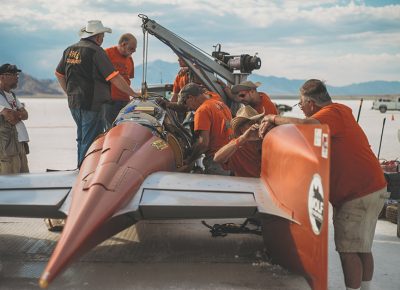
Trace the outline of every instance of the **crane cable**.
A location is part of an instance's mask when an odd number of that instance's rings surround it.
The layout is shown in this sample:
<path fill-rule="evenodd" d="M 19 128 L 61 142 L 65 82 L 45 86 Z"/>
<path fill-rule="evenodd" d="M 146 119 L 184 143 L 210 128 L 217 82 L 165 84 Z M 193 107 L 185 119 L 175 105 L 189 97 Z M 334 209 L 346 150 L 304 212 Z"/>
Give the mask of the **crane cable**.
<path fill-rule="evenodd" d="M 146 99 L 147 97 L 147 77 L 148 51 L 148 33 L 144 28 L 143 30 L 143 55 L 142 64 L 143 62 L 142 69 L 142 75 L 141 94 L 143 99 Z"/>

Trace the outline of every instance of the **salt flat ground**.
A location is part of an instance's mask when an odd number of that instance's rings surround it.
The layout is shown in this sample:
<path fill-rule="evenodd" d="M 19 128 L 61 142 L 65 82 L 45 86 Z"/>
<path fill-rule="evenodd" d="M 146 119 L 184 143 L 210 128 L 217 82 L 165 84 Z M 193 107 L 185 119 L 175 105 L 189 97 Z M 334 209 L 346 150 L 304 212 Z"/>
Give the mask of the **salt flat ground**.
<path fill-rule="evenodd" d="M 72 169 L 76 167 L 76 158 L 75 125 L 68 109 L 66 99 L 50 99 L 23 99 L 29 114 L 29 118 L 26 122 L 31 139 L 30 144 L 29 165 L 32 172 L 43 172 L 47 169 Z M 384 220 L 380 220 L 377 227 L 373 251 L 375 255 L 376 266 L 372 289 L 379 289 L 400 290 L 400 283 L 399 267 L 400 263 L 400 240 L 396 236 L 396 226 Z M 398 137 L 400 126 L 400 111 L 389 111 L 384 114 L 372 109 L 372 101 L 364 101 L 360 117 L 360 123 L 367 135 L 373 151 L 377 154 L 381 137 L 383 118 L 387 117 L 382 140 L 380 157 L 389 160 L 400 157 L 400 144 Z M 217 278 L 213 283 L 206 286 L 210 289 L 254 289 L 255 284 L 243 280 L 243 275 L 252 275 L 252 267 L 244 267 L 250 263 L 250 259 L 246 259 L 242 268 L 231 267 L 230 271 L 237 271 L 237 275 L 230 275 L 231 282 L 227 284 L 219 283 Z M 329 258 L 329 289 L 344 289 L 340 263 L 337 254 L 334 250 L 332 230 L 332 226 L 330 223 Z M 7 279 L 2 283 L 0 274 L 0 289 L 20 289 L 23 284 L 23 277 L 13 276 L 13 279 Z M 191 283 L 189 278 L 186 284 L 179 286 L 168 283 L 168 289 L 199 289 L 205 286 L 198 284 L 198 280 Z M 355 116 L 357 116 L 359 105 L 358 100 L 345 101 L 337 100 L 351 107 Z M 192 269 L 189 267 L 178 265 L 179 271 L 188 272 L 198 271 L 204 275 L 199 264 L 195 264 Z M 107 272 L 104 267 L 112 273 L 112 267 L 99 263 L 90 269 L 100 273 Z M 225 278 L 223 268 L 217 266 L 203 265 L 206 267 L 215 269 L 215 274 Z M 157 279 L 167 279 L 169 269 L 157 266 L 161 272 Z M 11 220 L 0 218 L 0 233 L 4 235 L 5 225 Z M 296 106 L 292 112 L 287 113 L 288 116 L 302 116 L 300 109 Z M 294 105 L 297 100 L 279 100 L 279 103 Z M 88 281 L 84 288 L 89 289 L 90 279 L 96 279 L 96 275 L 88 275 Z M 115 267 L 116 271 L 123 271 L 124 267 L 116 263 Z M 120 282 L 117 288 L 124 289 Z M 295 283 L 291 289 L 297 289 Z M 159 286 L 154 286 L 154 288 L 166 288 Z M 78 276 L 79 267 L 75 272 Z M 150 283 L 146 289 L 151 289 Z M 275 289 L 289 289 L 284 287 Z M 68 279 L 74 279 L 70 275 Z M 144 285 L 142 281 L 142 290 Z M 257 278 L 256 274 L 253 278 Z"/>
<path fill-rule="evenodd" d="M 66 99 L 23 99 L 29 112 L 29 119 L 25 122 L 28 128 L 31 140 L 30 143 L 31 152 L 29 159 L 31 172 L 39 172 L 43 171 L 47 168 L 56 169 L 71 169 L 76 167 L 76 141 L 75 124 L 68 109 Z M 400 143 L 398 137 L 400 126 L 400 111 L 389 111 L 383 114 L 376 110 L 371 110 L 372 105 L 372 101 L 364 101 L 361 112 L 359 122 L 366 134 L 368 138 L 373 151 L 377 156 L 379 147 L 382 128 L 384 118 L 386 118 L 382 139 L 380 158 L 389 160 L 397 158 L 400 158 Z M 353 109 L 353 114 L 357 116 L 359 108 L 359 101 L 355 100 L 351 100 L 342 102 Z M 291 116 L 302 117 L 303 114 L 297 105 L 292 111 L 284 115 Z M 284 103 L 289 105 L 293 105 L 299 101 L 296 100 L 279 100 L 279 103 Z"/>

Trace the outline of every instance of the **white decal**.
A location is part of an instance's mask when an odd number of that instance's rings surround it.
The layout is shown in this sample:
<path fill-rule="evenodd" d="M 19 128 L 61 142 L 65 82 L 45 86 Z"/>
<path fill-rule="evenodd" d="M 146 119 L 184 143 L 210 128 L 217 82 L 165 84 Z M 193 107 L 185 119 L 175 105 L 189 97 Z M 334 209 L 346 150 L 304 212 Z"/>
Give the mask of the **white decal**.
<path fill-rule="evenodd" d="M 324 158 L 328 158 L 328 135 L 329 134 L 326 133 L 322 134 L 322 147 L 321 156 Z"/>
<path fill-rule="evenodd" d="M 312 229 L 315 235 L 319 235 L 323 224 L 324 206 L 324 196 L 321 178 L 319 174 L 314 174 L 312 181 L 310 185 L 308 196 L 308 207 L 309 217 Z"/>
<path fill-rule="evenodd" d="M 321 142 L 322 130 L 321 128 L 315 128 L 314 133 L 314 146 L 318 146 L 319 147 L 321 146 Z"/>

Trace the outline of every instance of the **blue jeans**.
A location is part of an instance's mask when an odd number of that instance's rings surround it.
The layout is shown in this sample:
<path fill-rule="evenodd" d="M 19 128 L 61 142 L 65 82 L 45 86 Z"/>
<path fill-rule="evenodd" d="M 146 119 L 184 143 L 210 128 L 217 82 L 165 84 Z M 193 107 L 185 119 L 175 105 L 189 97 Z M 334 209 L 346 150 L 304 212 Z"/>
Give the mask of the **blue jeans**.
<path fill-rule="evenodd" d="M 104 124 L 103 127 L 104 131 L 106 131 L 111 128 L 113 123 L 118 115 L 121 109 L 125 107 L 129 102 L 127 101 L 114 101 L 111 103 L 107 103 L 103 104 L 102 110 L 103 112 L 103 120 Z"/>
<path fill-rule="evenodd" d="M 78 167 L 80 167 L 86 153 L 92 143 L 97 136 L 103 132 L 102 127 L 103 123 L 101 117 L 101 112 L 90 111 L 86 110 L 78 109 L 70 109 L 73 118 L 77 126 L 77 137 L 78 161 Z"/>

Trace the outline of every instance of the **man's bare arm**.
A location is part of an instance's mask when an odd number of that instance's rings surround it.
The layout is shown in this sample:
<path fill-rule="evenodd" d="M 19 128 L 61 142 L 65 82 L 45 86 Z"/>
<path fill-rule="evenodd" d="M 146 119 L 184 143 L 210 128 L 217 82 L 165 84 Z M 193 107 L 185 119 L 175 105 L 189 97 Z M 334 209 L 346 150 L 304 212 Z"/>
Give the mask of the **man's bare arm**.
<path fill-rule="evenodd" d="M 268 131 L 274 127 L 279 125 L 290 124 L 320 124 L 320 123 L 317 119 L 309 118 L 304 118 L 284 117 L 279 115 L 275 115 L 269 114 L 264 117 L 260 125 L 259 134 L 262 139 Z"/>
<path fill-rule="evenodd" d="M 199 130 L 199 135 L 196 142 L 195 143 L 192 148 L 192 152 L 190 156 L 186 159 L 186 164 L 189 164 L 193 162 L 199 158 L 204 152 L 206 152 L 209 146 L 209 133 L 211 132 L 202 130 L 200 132 Z"/>
<path fill-rule="evenodd" d="M 133 90 L 127 83 L 123 77 L 119 74 L 116 75 L 116 76 L 111 79 L 110 80 L 111 83 L 120 90 L 126 94 L 130 95 L 128 96 L 138 97 L 141 95 L 137 93 L 133 91 Z"/>
<path fill-rule="evenodd" d="M 61 75 L 57 73 L 55 74 L 60 85 L 64 92 L 67 94 L 66 80 L 65 76 Z"/>
<path fill-rule="evenodd" d="M 214 157 L 214 161 L 222 164 L 228 162 L 228 161 L 240 147 L 244 145 L 246 142 L 251 141 L 260 140 L 259 136 L 258 135 L 259 124 L 254 124 L 249 128 L 240 136 L 222 147 L 215 153 Z"/>
<path fill-rule="evenodd" d="M 27 120 L 28 118 L 28 114 L 27 110 L 23 107 L 22 107 L 17 110 L 19 119 L 22 120 Z"/>

